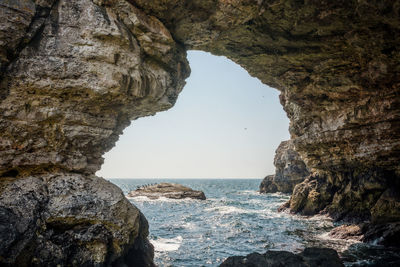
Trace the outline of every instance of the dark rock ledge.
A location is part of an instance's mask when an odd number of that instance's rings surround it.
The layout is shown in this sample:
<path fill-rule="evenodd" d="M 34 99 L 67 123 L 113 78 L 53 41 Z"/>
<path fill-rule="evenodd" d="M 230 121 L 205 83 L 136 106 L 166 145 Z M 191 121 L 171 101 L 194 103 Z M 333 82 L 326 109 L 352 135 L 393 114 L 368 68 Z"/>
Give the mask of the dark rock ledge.
<path fill-rule="evenodd" d="M 151 199 L 157 199 L 161 197 L 164 197 L 172 199 L 180 199 L 189 198 L 202 200 L 206 199 L 204 192 L 191 189 L 182 185 L 174 183 L 158 183 L 160 184 L 149 185 L 140 187 L 135 190 L 131 191 L 128 195 L 128 197 L 134 197 L 143 196 L 147 197 Z"/>
<path fill-rule="evenodd" d="M 246 256 L 233 256 L 226 259 L 219 267 L 283 267 L 281 266 L 290 267 L 314 267 L 318 266 L 325 267 L 340 267 L 344 266 L 337 253 L 335 250 L 327 248 L 306 248 L 303 252 L 296 254 L 285 251 L 268 251 L 264 254 L 254 253 L 249 254 Z"/>

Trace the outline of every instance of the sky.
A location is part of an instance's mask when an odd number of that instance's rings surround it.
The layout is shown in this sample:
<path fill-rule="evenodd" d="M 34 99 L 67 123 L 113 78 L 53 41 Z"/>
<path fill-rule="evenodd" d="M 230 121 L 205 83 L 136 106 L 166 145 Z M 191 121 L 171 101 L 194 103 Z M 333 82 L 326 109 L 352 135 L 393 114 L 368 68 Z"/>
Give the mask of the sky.
<path fill-rule="evenodd" d="M 250 76 L 243 68 L 226 58 L 214 56 L 208 53 L 197 51 L 188 51 L 188 58 L 191 69 L 191 74 L 174 107 L 168 110 L 149 117 L 140 118 L 127 127 L 114 148 L 104 155 L 105 162 L 97 175 L 107 178 L 262 178 L 274 172 L 273 160 L 276 149 L 281 141 L 289 139 L 288 127 L 289 121 L 279 102 L 279 92 L 263 84 L 257 79 Z"/>

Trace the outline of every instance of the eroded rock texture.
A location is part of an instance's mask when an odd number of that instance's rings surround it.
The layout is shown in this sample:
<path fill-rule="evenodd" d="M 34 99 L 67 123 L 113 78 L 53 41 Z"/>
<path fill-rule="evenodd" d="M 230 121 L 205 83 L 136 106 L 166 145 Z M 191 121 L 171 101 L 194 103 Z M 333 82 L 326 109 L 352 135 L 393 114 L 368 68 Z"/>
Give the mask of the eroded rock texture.
<path fill-rule="evenodd" d="M 168 30 L 155 18 L 146 15 L 126 1 L 100 1 L 82 0 L 34 1 L 28 0 L 8 1 L 2 0 L 0 4 L 1 23 L 0 34 L 1 83 L 0 90 L 0 207 L 1 211 L 0 222 L 0 264 L 19 265 L 53 266 L 57 264 L 74 266 L 124 264 L 131 266 L 152 266 L 152 249 L 147 240 L 147 222 L 137 209 L 126 200 L 119 189 L 93 175 L 102 165 L 102 154 L 113 146 L 124 128 L 135 118 L 154 114 L 173 105 L 184 84 L 184 79 L 189 73 L 185 50 L 173 40 Z"/>
<path fill-rule="evenodd" d="M 30 176 L 18 179 L 3 178 L 0 189 L 0 265 L 5 266 L 54 266 L 58 264 L 62 266 L 92 266 L 96 265 L 135 266 L 152 266 L 153 255 L 152 245 L 147 241 L 148 225 L 146 220 L 139 210 L 128 201 L 118 187 L 98 177 L 73 174 L 60 174 L 54 175 Z"/>
<path fill-rule="evenodd" d="M 299 155 L 295 150 L 293 142 L 290 140 L 281 142 L 281 143 L 275 152 L 274 164 L 275 166 L 275 174 L 265 177 L 260 185 L 260 193 L 273 193 L 277 192 L 292 193 L 295 186 L 303 181 L 310 174 L 304 162 Z"/>
<path fill-rule="evenodd" d="M 296 149 L 310 170 L 318 176 L 319 188 L 327 188 L 330 196 L 312 212 L 326 208 L 338 218 L 353 217 L 375 217 L 374 207 L 388 188 L 400 192 L 400 156 L 400 74 L 400 51 L 400 2 L 396 0 L 386 1 L 348 1 L 248 0 L 244 1 L 234 0 L 182 1 L 130 0 L 148 13 L 157 16 L 171 31 L 173 37 L 188 48 L 209 51 L 217 55 L 225 55 L 242 66 L 261 81 L 281 91 L 281 102 L 290 119 L 290 133 Z M 380 220 L 393 221 L 400 212 L 398 207 L 395 212 L 379 213 Z M 397 207 L 397 199 L 385 200 L 386 205 Z"/>

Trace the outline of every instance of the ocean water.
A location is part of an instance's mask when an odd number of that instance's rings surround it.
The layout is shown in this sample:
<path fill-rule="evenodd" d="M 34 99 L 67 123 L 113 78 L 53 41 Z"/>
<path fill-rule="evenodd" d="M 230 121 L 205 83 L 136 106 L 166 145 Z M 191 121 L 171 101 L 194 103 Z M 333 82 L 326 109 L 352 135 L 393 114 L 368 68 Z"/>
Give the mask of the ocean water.
<path fill-rule="evenodd" d="M 151 200 L 145 197 L 130 198 L 129 200 L 143 212 L 149 222 L 150 228 L 150 241 L 155 247 L 155 261 L 158 266 L 218 266 L 227 257 L 237 255 L 244 255 L 254 252 L 263 253 L 267 250 L 285 250 L 293 252 L 300 252 L 306 247 L 315 246 L 330 247 L 336 249 L 344 260 L 347 266 L 385 266 L 384 262 L 395 259 L 400 260 L 399 251 L 384 249 L 380 247 L 353 241 L 337 240 L 328 237 L 327 233 L 336 225 L 329 218 L 322 216 L 307 217 L 290 214 L 286 212 L 277 212 L 277 208 L 289 199 L 291 195 L 282 193 L 268 194 L 259 194 L 257 190 L 261 180 L 255 179 L 109 179 L 122 189 L 126 194 L 140 185 L 163 182 L 172 182 L 181 184 L 204 192 L 207 198 L 205 201 L 188 199 L 182 200 L 161 199 Z"/>

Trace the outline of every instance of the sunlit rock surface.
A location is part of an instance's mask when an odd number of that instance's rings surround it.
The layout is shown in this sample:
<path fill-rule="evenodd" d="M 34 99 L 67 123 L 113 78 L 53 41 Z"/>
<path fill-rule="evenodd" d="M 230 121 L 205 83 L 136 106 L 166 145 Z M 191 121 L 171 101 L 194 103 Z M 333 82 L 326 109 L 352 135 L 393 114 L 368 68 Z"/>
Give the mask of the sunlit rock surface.
<path fill-rule="evenodd" d="M 173 183 L 161 183 L 153 185 L 147 185 L 140 187 L 132 191 L 126 196 L 131 197 L 139 197 L 143 196 L 152 199 L 157 199 L 161 197 L 169 198 L 174 199 L 182 199 L 189 198 L 194 199 L 205 200 L 206 198 L 204 192 L 191 189 L 191 188 L 179 184 Z"/>
<path fill-rule="evenodd" d="M 291 193 L 296 185 L 301 182 L 310 174 L 304 162 L 300 157 L 300 156 L 295 150 L 293 142 L 290 140 L 281 142 L 275 153 L 274 164 L 276 169 L 274 175 L 270 175 L 264 178 L 260 185 L 260 193 L 274 193 L 276 192 Z"/>
<path fill-rule="evenodd" d="M 371 220 L 384 228 L 386 223 L 399 221 L 400 163 L 400 51 L 400 4 L 398 0 L 381 1 L 213 0 L 197 0 L 191 1 L 161 0 L 0 0 L 0 77 L 0 169 L 1 207 L 0 228 L 10 235 L 2 235 L 0 261 L 12 264 L 28 259 L 24 264 L 36 264 L 36 259 L 42 257 L 52 265 L 65 260 L 63 253 L 43 256 L 42 244 L 51 244 L 51 228 L 35 228 L 43 226 L 48 206 L 58 198 L 46 191 L 46 177 L 80 177 L 83 185 L 92 184 L 94 190 L 103 183 L 89 183 L 103 162 L 102 155 L 114 146 L 118 137 L 131 120 L 172 107 L 189 73 L 186 57 L 186 49 L 198 49 L 229 57 L 263 82 L 281 91 L 280 100 L 290 120 L 291 141 L 312 175 L 295 187 L 290 206 L 293 211 L 309 214 L 325 211 L 339 219 Z M 124 253 L 133 248 L 135 236 L 145 236 L 146 231 L 134 227 L 126 230 L 132 234 L 123 249 L 106 255 L 102 245 L 87 248 L 85 241 L 70 250 L 70 258 L 105 264 L 110 256 L 123 260 Z M 11 185 L 17 185 L 27 179 L 35 179 L 27 186 L 18 186 L 21 197 L 11 195 Z M 73 205 L 64 202 L 63 214 L 68 214 L 76 221 Z M 68 239 L 69 227 L 57 227 L 61 242 Z M 110 237 L 119 234 L 103 219 L 99 227 L 110 229 Z M 14 248 L 16 236 L 23 232 L 26 239 Z M 128 213 L 134 218 L 138 216 L 132 207 Z M 31 206 L 26 212 L 16 211 Z M 109 212 L 99 208 L 98 214 Z M 32 202 L 21 196 L 33 197 Z M 67 181 L 60 188 L 68 188 Z M 111 194 L 121 194 L 109 189 Z M 22 222 L 25 226 L 15 226 Z"/>

